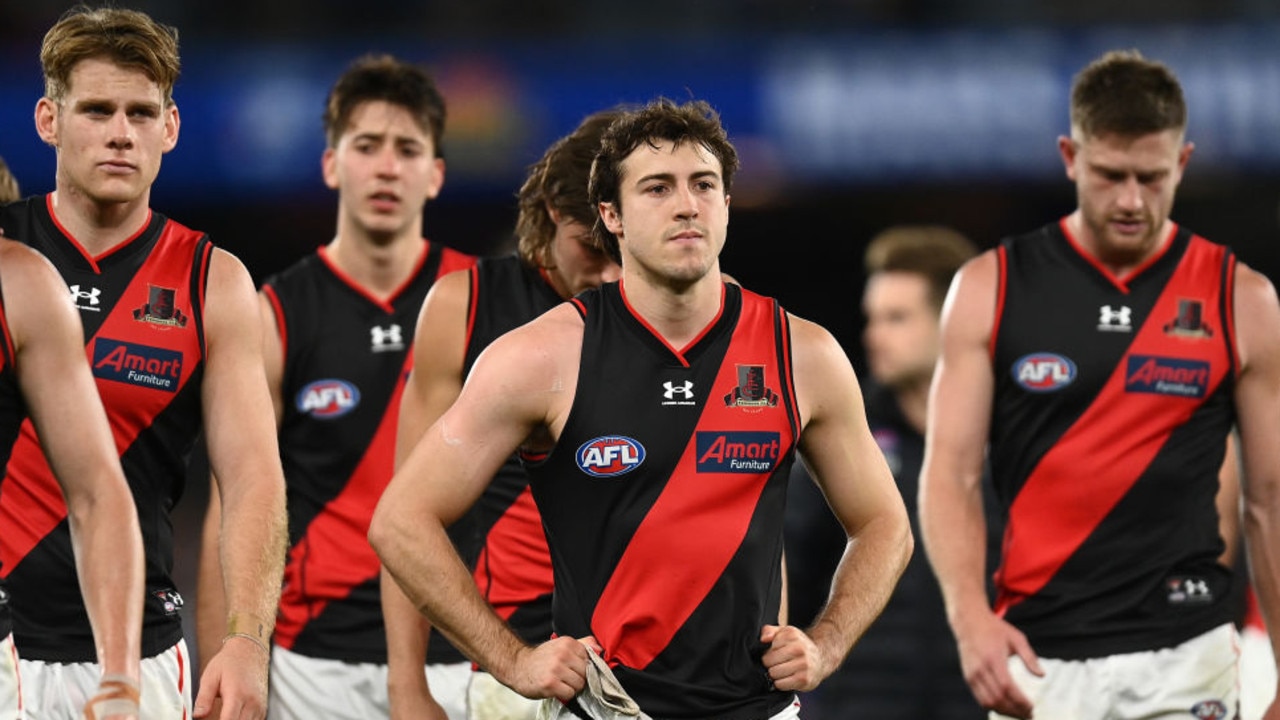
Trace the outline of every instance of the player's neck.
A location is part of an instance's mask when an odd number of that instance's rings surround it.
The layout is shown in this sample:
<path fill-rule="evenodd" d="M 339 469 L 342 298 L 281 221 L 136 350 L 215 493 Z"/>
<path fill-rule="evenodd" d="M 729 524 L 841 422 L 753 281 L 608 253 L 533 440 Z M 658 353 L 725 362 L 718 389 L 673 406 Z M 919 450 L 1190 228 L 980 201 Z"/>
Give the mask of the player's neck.
<path fill-rule="evenodd" d="M 1081 212 L 1078 210 L 1067 218 L 1067 228 L 1079 247 L 1110 273 L 1115 279 L 1124 281 L 1136 271 L 1147 265 L 1152 259 L 1164 251 L 1172 235 L 1173 222 L 1166 218 L 1155 235 L 1156 241 L 1140 252 L 1110 252 L 1103 242 L 1088 227 Z"/>
<path fill-rule="evenodd" d="M 629 306 L 674 348 L 680 349 L 685 347 L 702 333 L 722 311 L 724 289 L 717 264 L 701 279 L 684 287 L 676 288 L 663 284 L 656 284 L 637 273 L 629 274 L 624 270 L 622 281 L 622 291 Z"/>
<path fill-rule="evenodd" d="M 930 383 L 931 379 L 927 377 L 920 380 L 908 383 L 893 389 L 893 395 L 901 413 L 908 425 L 921 435 L 925 434 L 927 423 L 927 403 Z"/>
<path fill-rule="evenodd" d="M 340 233 L 326 247 L 326 257 L 352 280 L 378 299 L 385 300 L 402 287 L 416 268 L 422 255 L 426 250 L 426 244 L 419 234 L 405 234 L 387 242 L 379 242 L 355 233 Z"/>
<path fill-rule="evenodd" d="M 138 234 L 151 216 L 148 204 L 149 192 L 130 202 L 116 202 L 106 203 L 95 200 L 71 188 L 60 188 L 53 193 L 50 209 L 58 223 L 89 255 L 97 257 Z"/>

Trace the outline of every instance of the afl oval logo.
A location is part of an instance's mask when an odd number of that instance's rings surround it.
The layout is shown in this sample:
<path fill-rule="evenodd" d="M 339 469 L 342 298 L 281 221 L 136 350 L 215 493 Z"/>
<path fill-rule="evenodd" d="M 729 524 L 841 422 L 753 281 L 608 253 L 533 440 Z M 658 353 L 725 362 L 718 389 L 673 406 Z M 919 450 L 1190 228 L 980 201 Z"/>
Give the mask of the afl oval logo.
<path fill-rule="evenodd" d="M 627 473 L 639 466 L 645 459 L 646 452 L 642 445 L 634 439 L 623 436 L 601 436 L 586 442 L 577 449 L 576 458 L 579 467 L 588 474 L 597 477 L 616 477 Z"/>
<path fill-rule="evenodd" d="M 1012 376 L 1018 384 L 1028 391 L 1040 393 L 1057 391 L 1071 384 L 1076 376 L 1076 366 L 1069 358 L 1053 353 L 1033 353 L 1022 357 L 1015 362 L 1012 369 Z"/>
<path fill-rule="evenodd" d="M 347 414 L 358 406 L 361 392 L 352 384 L 341 379 L 324 379 L 307 384 L 298 394 L 296 401 L 297 408 L 300 412 L 319 419 L 333 419 Z"/>

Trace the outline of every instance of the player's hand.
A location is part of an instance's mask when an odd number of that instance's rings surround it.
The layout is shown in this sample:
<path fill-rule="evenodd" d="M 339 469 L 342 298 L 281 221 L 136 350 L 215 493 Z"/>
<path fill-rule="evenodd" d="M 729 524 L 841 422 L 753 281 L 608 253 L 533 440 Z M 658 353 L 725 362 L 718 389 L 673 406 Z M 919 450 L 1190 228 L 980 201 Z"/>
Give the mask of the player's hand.
<path fill-rule="evenodd" d="M 139 714 L 140 688 L 137 680 L 125 675 L 103 675 L 95 695 L 87 700 L 83 709 L 84 720 L 136 720 Z"/>
<path fill-rule="evenodd" d="M 831 671 L 823 661 L 822 653 L 811 637 L 799 628 L 792 626 L 764 625 L 760 640 L 770 646 L 763 656 L 762 661 L 776 690 L 807 691 L 814 689 Z"/>
<path fill-rule="evenodd" d="M 498 678 L 521 695 L 533 699 L 553 697 L 567 703 L 585 687 L 589 652 L 599 651 L 599 646 L 593 637 L 584 638 L 580 641 L 569 637 L 558 637 L 533 647 L 522 647 L 517 653 L 509 678 Z"/>
<path fill-rule="evenodd" d="M 1016 654 L 1030 671 L 1037 676 L 1045 675 L 1024 634 L 987 609 L 958 623 L 956 632 L 963 674 L 977 701 L 982 707 L 1010 717 L 1028 719 L 1032 717 L 1033 707 L 1031 701 L 1017 686 L 1008 670 L 1008 658 Z"/>
<path fill-rule="evenodd" d="M 221 707 L 216 720 L 262 720 L 266 716 L 269 652 L 253 641 L 241 636 L 229 636 L 207 666 L 201 678 L 200 690 L 194 704 L 193 713 L 195 718 L 212 717 L 215 701 L 220 701 Z"/>
<path fill-rule="evenodd" d="M 447 714 L 431 695 L 425 683 L 417 687 L 389 689 L 390 720 L 448 720 Z"/>

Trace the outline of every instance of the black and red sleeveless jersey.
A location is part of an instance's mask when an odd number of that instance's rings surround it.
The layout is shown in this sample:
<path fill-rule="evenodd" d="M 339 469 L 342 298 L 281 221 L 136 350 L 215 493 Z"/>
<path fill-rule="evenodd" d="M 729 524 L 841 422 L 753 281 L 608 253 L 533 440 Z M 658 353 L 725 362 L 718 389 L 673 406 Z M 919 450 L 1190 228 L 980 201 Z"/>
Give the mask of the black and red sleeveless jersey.
<path fill-rule="evenodd" d="M 1235 261 L 1231 251 L 1175 226 L 1162 251 L 1124 280 L 1117 279 L 1070 237 L 1064 221 L 1006 241 L 997 250 L 1000 272 L 992 350 L 995 389 L 989 451 L 995 486 L 1007 515 L 1002 566 L 997 573 L 997 611 L 1026 634 L 1036 652 L 1047 657 L 1075 659 L 1170 647 L 1231 619 L 1230 572 L 1216 561 L 1223 549 L 1215 503 L 1227 435 L 1234 421 L 1233 386 L 1237 370 L 1232 309 Z"/>
<path fill-rule="evenodd" d="M 551 600 L 553 581 L 550 557 L 540 515 L 529 488 L 528 475 L 514 454 L 497 472 L 473 512 L 481 543 L 473 572 L 478 587 L 497 613 L 528 643 L 547 641 L 551 634 Z M 481 352 L 498 337 L 564 302 L 539 272 L 513 254 L 505 257 L 481 259 L 471 274 L 472 285 L 464 366 L 464 378 Z"/>
<path fill-rule="evenodd" d="M 688 347 L 673 349 L 628 305 L 620 285 L 612 282 L 573 300 L 585 323 L 579 374 L 571 411 L 551 453 L 529 466 L 533 492 L 542 513 L 555 570 L 554 623 L 557 634 L 575 637 L 594 635 L 627 692 L 654 718 L 764 719 L 786 708 L 794 694 L 772 690 L 762 659 L 766 646 L 759 640 L 763 625 L 778 623 L 785 495 L 799 430 L 792 380 L 788 317 L 776 302 L 727 283 L 719 316 Z"/>
<path fill-rule="evenodd" d="M 87 355 L 138 511 L 146 562 L 146 597 L 144 607 L 142 650 L 145 658 L 163 652 L 181 639 L 181 598 L 172 581 L 173 533 L 169 514 L 184 490 L 187 457 L 202 425 L 201 385 L 204 371 L 205 347 L 202 310 L 212 243 L 204 236 L 154 212 L 138 234 L 100 256 L 91 256 L 59 225 L 50 211 L 51 198 L 33 197 L 8 206 L 0 224 L 8 235 L 29 244 L 49 258 L 67 283 L 84 327 Z M 95 662 L 93 638 L 78 584 L 63 497 L 28 419 L 23 423 L 9 463 L 0 500 L 0 567 L 12 597 L 15 641 L 23 658 L 53 662 Z"/>
<path fill-rule="evenodd" d="M 12 447 L 18 435 L 20 426 L 26 416 L 26 407 L 16 378 L 15 361 L 15 350 L 9 329 L 5 308 L 3 288 L 0 288 L 0 468 L 7 464 Z M 0 586 L 0 637 L 8 636 L 12 626 L 8 603 L 7 592 Z M 0 525 L 0 535 L 7 533 L 8 528 Z M 0 495 L 4 491 L 0 485 Z"/>
<path fill-rule="evenodd" d="M 431 285 L 443 274 L 474 265 L 474 258 L 435 243 L 424 242 L 421 256 L 408 281 L 385 301 L 375 298 L 328 259 L 324 247 L 264 283 L 263 292 L 273 308 L 284 353 L 283 408 L 278 440 L 286 479 L 290 542 L 274 642 L 303 655 L 354 662 L 386 663 L 386 642 L 379 588 L 380 561 L 366 538 L 372 513 L 393 472 L 400 398 L 412 361 L 415 319 Z M 457 662 L 463 659 L 439 634 L 432 634 L 429 662 Z"/>

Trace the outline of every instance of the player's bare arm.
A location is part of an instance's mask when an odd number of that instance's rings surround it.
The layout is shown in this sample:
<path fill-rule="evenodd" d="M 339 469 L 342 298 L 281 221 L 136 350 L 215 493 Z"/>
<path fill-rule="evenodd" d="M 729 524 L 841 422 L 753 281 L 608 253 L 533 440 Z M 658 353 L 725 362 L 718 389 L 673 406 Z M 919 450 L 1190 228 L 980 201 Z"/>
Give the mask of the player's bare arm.
<path fill-rule="evenodd" d="M 1023 634 L 995 615 L 989 608 L 985 589 L 986 525 L 981 496 L 981 478 L 994 389 L 989 350 L 994 325 L 999 261 L 992 250 L 967 263 L 956 275 L 942 312 L 942 347 L 931 390 L 919 505 L 921 529 L 928 557 L 943 592 L 949 621 L 958 643 L 965 677 L 981 706 L 1015 717 L 1030 717 L 1031 703 L 1014 684 L 1006 663 L 1010 654 L 1018 654 L 1033 672 L 1040 672 L 1038 662 Z"/>
<path fill-rule="evenodd" d="M 6 303 L 5 310 L 15 350 L 17 378 L 41 442 L 65 497 L 78 576 L 104 677 L 112 678 L 131 687 L 135 710 L 138 697 L 144 565 L 141 538 L 132 495 L 122 472 L 115 444 L 84 353 L 82 328 L 76 312 L 66 300 L 66 285 L 46 259 L 24 245 L 0 239 L 0 283 L 8 297 L 18 300 Z"/>
<path fill-rule="evenodd" d="M 568 700 L 584 686 L 586 662 L 585 646 L 571 638 L 560 638 L 532 648 L 524 644 L 486 604 L 445 533 L 445 528 L 460 517 L 479 497 L 503 461 L 541 427 L 557 433 L 572 402 L 582 335 L 582 321 L 571 307 L 563 306 L 497 340 L 479 357 L 456 402 L 425 433 L 386 489 L 373 517 L 369 538 L 384 564 L 415 605 L 466 654 L 501 681 L 527 697 L 556 697 Z"/>
<path fill-rule="evenodd" d="M 196 704 L 197 717 L 208 711 L 210 701 L 216 696 L 222 698 L 222 717 L 264 717 L 266 705 L 266 670 L 269 659 L 269 644 L 279 597 L 286 538 L 285 491 L 276 438 L 276 424 L 263 361 L 263 331 L 252 281 L 243 266 L 231 255 L 215 249 L 209 273 L 205 322 L 207 359 L 202 395 L 211 469 L 218 482 L 222 518 L 219 527 L 219 549 L 226 602 L 226 636 L 214 660 L 207 668 Z"/>
<path fill-rule="evenodd" d="M 424 433 L 456 399 L 461 390 L 470 288 L 470 271 L 457 271 L 442 278 L 432 286 L 420 312 L 414 334 L 416 346 L 424 350 L 415 354 L 413 368 L 405 386 L 398 416 L 395 467 L 399 469 Z M 387 639 L 388 661 L 388 693 L 392 720 L 443 718 L 445 713 L 432 698 L 422 669 L 426 662 L 430 625 L 384 567 L 381 574 L 381 599 Z"/>
<path fill-rule="evenodd" d="M 197 606 L 196 629 L 198 646 L 202 649 L 199 669 L 202 674 L 227 632 L 227 610 L 219 548 L 219 540 L 222 517 L 222 505 L 217 480 L 211 472 L 208 503 L 203 523 L 197 584 Z M 283 384 L 284 349 L 273 306 L 263 293 L 259 293 L 259 306 L 263 332 L 263 361 L 278 428 L 283 412 Z"/>
<path fill-rule="evenodd" d="M 783 690 L 810 690 L 839 666 L 853 645 L 882 610 L 911 555 L 913 543 L 907 514 L 891 473 L 868 428 L 857 378 L 839 344 L 826 330 L 808 321 L 791 317 L 795 384 L 802 425 L 800 448 L 809 467 L 850 540 L 833 579 L 830 600 L 807 631 L 785 626 L 775 632 L 767 626 L 761 640 L 772 644 L 763 659 L 776 688 Z"/>
<path fill-rule="evenodd" d="M 1280 447 L 1275 440 L 1280 434 L 1280 308 L 1274 287 L 1265 277 L 1241 264 L 1237 268 L 1234 300 L 1238 347 L 1241 368 L 1235 391 L 1244 474 L 1244 527 L 1253 582 L 1273 647 L 1280 648 Z M 1276 699 L 1263 717 L 1267 720 L 1280 719 L 1280 699 Z"/>

